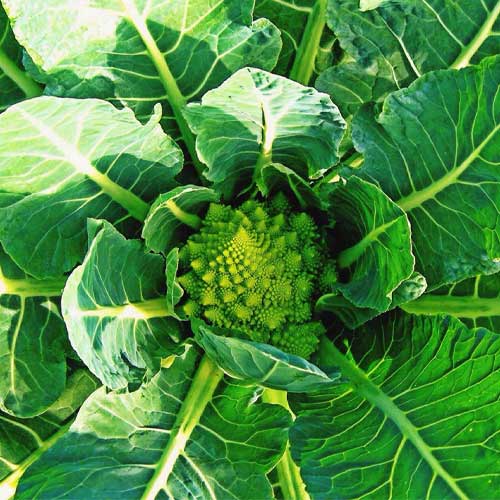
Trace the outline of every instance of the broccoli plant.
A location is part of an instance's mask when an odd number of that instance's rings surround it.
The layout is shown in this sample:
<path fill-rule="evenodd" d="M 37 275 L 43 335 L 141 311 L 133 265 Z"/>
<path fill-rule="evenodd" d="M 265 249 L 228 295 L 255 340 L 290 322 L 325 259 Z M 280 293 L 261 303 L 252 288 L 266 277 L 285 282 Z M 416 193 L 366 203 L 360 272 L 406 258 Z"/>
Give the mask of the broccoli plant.
<path fill-rule="evenodd" d="M 500 490 L 500 129 L 500 1 L 439 0 L 0 0 L 0 497 L 22 500 L 66 498 L 268 500 L 495 498 Z"/>

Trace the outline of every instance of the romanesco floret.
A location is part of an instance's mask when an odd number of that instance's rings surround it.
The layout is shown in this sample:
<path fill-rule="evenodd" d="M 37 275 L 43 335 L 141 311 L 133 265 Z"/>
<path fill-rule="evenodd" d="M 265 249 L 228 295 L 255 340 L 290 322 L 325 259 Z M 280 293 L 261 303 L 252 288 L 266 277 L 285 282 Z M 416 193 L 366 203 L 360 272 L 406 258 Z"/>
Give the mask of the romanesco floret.
<path fill-rule="evenodd" d="M 312 322 L 297 324 L 289 324 L 285 329 L 274 331 L 271 336 L 271 343 L 275 346 L 286 352 L 307 358 L 316 350 L 320 337 L 325 331 L 323 324 L 317 320 Z"/>
<path fill-rule="evenodd" d="M 190 236 L 180 252 L 181 264 L 187 272 L 179 277 L 179 282 L 186 292 L 187 300 L 182 307 L 187 316 L 202 318 L 215 326 L 239 330 L 255 341 L 270 343 L 288 352 L 307 358 L 316 349 L 318 338 L 324 331 L 321 323 L 311 321 L 313 302 L 318 291 L 323 267 L 327 265 L 330 273 L 334 263 L 328 259 L 328 253 L 313 219 L 307 213 L 276 213 L 276 205 L 282 205 L 283 201 L 279 199 L 270 206 L 252 201 L 245 202 L 238 209 L 218 204 L 211 204 L 204 219 L 200 231 Z"/>

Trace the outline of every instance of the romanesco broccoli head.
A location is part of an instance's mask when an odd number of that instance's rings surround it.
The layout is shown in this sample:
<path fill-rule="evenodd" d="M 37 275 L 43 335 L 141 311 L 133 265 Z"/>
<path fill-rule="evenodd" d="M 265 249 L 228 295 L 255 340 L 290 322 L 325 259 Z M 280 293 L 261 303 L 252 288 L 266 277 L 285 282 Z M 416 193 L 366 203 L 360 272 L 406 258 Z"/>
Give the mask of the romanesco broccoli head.
<path fill-rule="evenodd" d="M 330 276 L 334 268 L 314 220 L 306 213 L 281 212 L 282 200 L 278 199 L 268 205 L 252 201 L 246 202 L 237 209 L 219 204 L 211 204 L 199 232 L 192 234 L 180 251 L 181 263 L 187 272 L 179 277 L 179 282 L 186 292 L 187 300 L 182 307 L 187 316 L 202 318 L 215 326 L 239 330 L 255 341 L 271 343 L 287 352 L 307 358 L 316 349 L 318 338 L 323 332 L 322 323 L 311 321 L 313 302 L 320 287 L 323 269 L 327 269 Z"/>

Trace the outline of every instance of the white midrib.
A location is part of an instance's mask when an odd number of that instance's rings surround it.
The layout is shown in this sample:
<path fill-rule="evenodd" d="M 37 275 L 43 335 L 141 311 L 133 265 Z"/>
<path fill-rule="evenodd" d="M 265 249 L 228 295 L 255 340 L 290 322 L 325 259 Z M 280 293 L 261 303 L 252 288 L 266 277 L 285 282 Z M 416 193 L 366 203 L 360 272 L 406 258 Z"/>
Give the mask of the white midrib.
<path fill-rule="evenodd" d="M 272 150 L 275 137 L 276 133 L 276 128 L 275 123 L 272 117 L 272 113 L 268 101 L 263 97 L 262 103 L 263 121 L 264 134 L 261 155 L 265 157 L 270 159 L 272 156 Z"/>
<path fill-rule="evenodd" d="M 456 60 L 452 63 L 451 68 L 460 69 L 468 66 L 471 60 L 487 38 L 491 35 L 495 23 L 500 13 L 500 2 L 499 0 L 495 6 L 486 18 L 483 24 L 475 36 L 468 45 L 463 48 Z"/>
<path fill-rule="evenodd" d="M 166 317 L 171 315 L 168 308 L 166 297 L 159 297 L 157 298 L 123 305 L 109 306 L 97 306 L 92 309 L 71 308 L 68 312 L 69 317 L 89 317 L 106 318 L 110 317 L 117 319 L 147 320 L 154 318 Z"/>
<path fill-rule="evenodd" d="M 439 193 L 449 186 L 456 182 L 461 174 L 477 159 L 482 151 L 493 138 L 500 128 L 500 123 L 488 135 L 471 153 L 460 165 L 451 170 L 437 181 L 431 184 L 422 190 L 414 192 L 407 196 L 395 202 L 403 210 L 407 212 L 421 205 L 428 200 L 433 198 Z"/>
<path fill-rule="evenodd" d="M 271 163 L 273 159 L 273 147 L 277 133 L 277 124 L 289 109 L 289 104 L 284 105 L 277 113 L 274 113 L 271 105 L 272 98 L 269 98 L 263 94 L 259 95 L 262 115 L 262 124 L 261 145 L 258 157 L 256 163 L 256 168 L 254 174 L 255 181 L 260 183 L 262 169 Z"/>
<path fill-rule="evenodd" d="M 276 130 L 268 100 L 263 96 L 261 96 L 262 126 L 261 148 L 259 154 L 256 164 L 257 164 L 257 173 L 260 173 L 261 169 L 272 161 L 272 151 Z"/>
<path fill-rule="evenodd" d="M 272 162 L 272 149 L 276 131 L 270 107 L 268 101 L 265 96 L 260 96 L 261 100 L 262 124 L 261 147 L 257 159 L 253 176 L 254 180 L 261 190 L 265 191 L 265 188 L 262 177 L 262 169 Z"/>
<path fill-rule="evenodd" d="M 336 366 L 340 368 L 341 373 L 349 379 L 353 387 L 353 390 L 362 396 L 385 415 L 392 420 L 404 437 L 411 442 L 434 473 L 454 492 L 456 496 L 462 500 L 466 500 L 469 498 L 462 490 L 455 480 L 443 467 L 436 458 L 427 444 L 420 435 L 417 429 L 402 410 L 398 408 L 391 398 L 388 397 L 381 389 L 370 380 L 363 370 L 349 360 L 330 342 L 328 349 L 332 360 Z"/>
<path fill-rule="evenodd" d="M 90 160 L 83 155 L 75 146 L 69 143 L 63 138 L 52 128 L 27 112 L 20 107 L 19 110 L 25 119 L 31 123 L 39 132 L 44 137 L 59 150 L 62 155 L 64 160 L 74 168 L 76 172 L 89 178 L 106 194 L 125 209 L 131 216 L 140 221 L 144 221 L 149 211 L 149 204 L 145 202 L 133 193 L 122 187 L 114 182 L 108 177 L 97 170 L 93 165 Z"/>

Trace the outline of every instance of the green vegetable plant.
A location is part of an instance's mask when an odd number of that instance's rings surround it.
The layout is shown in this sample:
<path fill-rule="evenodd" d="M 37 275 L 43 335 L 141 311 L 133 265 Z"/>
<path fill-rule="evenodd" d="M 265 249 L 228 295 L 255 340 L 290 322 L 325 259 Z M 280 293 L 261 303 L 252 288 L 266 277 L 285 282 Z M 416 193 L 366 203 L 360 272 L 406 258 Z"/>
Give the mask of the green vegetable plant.
<path fill-rule="evenodd" d="M 324 329 L 319 321 L 312 321 L 314 291 L 318 296 L 326 277 L 336 277 L 333 260 L 328 261 L 328 248 L 320 239 L 318 228 L 313 219 L 304 212 L 291 214 L 287 207 L 286 198 L 281 199 L 272 199 L 270 209 L 256 202 L 247 201 L 237 209 L 217 204 L 211 204 L 198 232 L 189 237 L 186 244 L 182 247 L 179 256 L 188 271 L 177 279 L 189 298 L 181 308 L 187 317 L 201 317 L 215 326 L 243 332 L 247 338 L 257 342 L 269 343 L 290 353 L 307 359 L 314 351 Z M 331 267 L 329 274 L 320 275 L 320 267 Z"/>
<path fill-rule="evenodd" d="M 26 499 L 291 499 L 494 499 L 500 490 L 500 327 L 500 2 L 496 0 L 181 0 L 140 2 L 136 0 L 0 0 L 0 498 Z"/>

